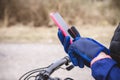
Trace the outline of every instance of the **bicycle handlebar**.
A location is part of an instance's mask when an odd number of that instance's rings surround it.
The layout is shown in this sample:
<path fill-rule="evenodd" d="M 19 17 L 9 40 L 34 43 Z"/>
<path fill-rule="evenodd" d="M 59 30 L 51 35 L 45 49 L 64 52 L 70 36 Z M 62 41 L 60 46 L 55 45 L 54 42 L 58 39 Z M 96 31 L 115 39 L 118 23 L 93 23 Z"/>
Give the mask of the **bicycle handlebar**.
<path fill-rule="evenodd" d="M 30 71 L 26 73 L 22 76 L 21 76 L 19 80 L 23 80 L 21 79 L 26 80 L 28 80 L 32 77 L 35 77 L 35 80 L 58 80 L 60 79 L 51 78 L 50 75 L 55 71 L 61 67 L 62 65 L 66 64 L 67 65 L 71 62 L 68 56 L 65 57 L 60 59 L 54 62 L 50 65 L 48 67 L 35 69 Z M 72 68 L 68 69 L 66 70 L 71 70 Z M 37 74 L 36 75 L 36 73 L 37 73 Z M 34 76 L 33 75 L 34 73 Z"/>
<path fill-rule="evenodd" d="M 62 66 L 64 64 L 69 64 L 67 63 L 71 62 L 68 56 L 67 56 L 63 58 L 61 58 L 61 59 L 56 61 L 46 68 L 46 70 L 49 74 L 48 75 L 52 74 L 56 69 L 60 68 L 60 66 Z"/>

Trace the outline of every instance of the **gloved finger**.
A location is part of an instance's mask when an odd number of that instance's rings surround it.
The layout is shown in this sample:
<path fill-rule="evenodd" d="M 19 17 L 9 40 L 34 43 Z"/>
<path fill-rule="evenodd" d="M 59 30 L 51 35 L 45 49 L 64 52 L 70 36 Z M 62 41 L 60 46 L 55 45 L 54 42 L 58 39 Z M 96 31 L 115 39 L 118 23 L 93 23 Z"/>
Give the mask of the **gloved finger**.
<path fill-rule="evenodd" d="M 72 55 L 74 54 L 70 51 L 71 52 L 68 52 L 70 59 L 74 66 L 78 66 L 78 61 L 76 57 L 74 56 L 76 55 Z"/>
<path fill-rule="evenodd" d="M 86 60 L 84 60 L 84 64 L 88 67 L 90 67 L 90 62 L 89 62 Z"/>
<path fill-rule="evenodd" d="M 84 62 L 82 58 L 74 52 L 70 52 L 72 53 L 69 53 L 70 58 L 73 64 L 73 65 L 78 66 L 81 68 L 85 67 L 84 66 Z"/>
<path fill-rule="evenodd" d="M 58 31 L 58 37 L 60 41 L 62 44 L 63 46 L 65 36 L 63 34 L 61 30 L 59 28 Z"/>
<path fill-rule="evenodd" d="M 66 36 L 64 40 L 64 43 L 63 43 L 65 51 L 68 52 L 68 50 L 70 43 L 70 37 L 68 36 Z"/>
<path fill-rule="evenodd" d="M 70 54 L 75 57 L 77 61 L 77 66 L 79 66 L 81 68 L 85 67 L 84 66 L 84 62 L 83 58 L 74 52 L 75 53 Z"/>
<path fill-rule="evenodd" d="M 79 56 L 77 59 L 78 59 L 78 65 L 81 69 L 82 68 L 84 67 L 84 59 L 83 61 L 82 57 Z"/>

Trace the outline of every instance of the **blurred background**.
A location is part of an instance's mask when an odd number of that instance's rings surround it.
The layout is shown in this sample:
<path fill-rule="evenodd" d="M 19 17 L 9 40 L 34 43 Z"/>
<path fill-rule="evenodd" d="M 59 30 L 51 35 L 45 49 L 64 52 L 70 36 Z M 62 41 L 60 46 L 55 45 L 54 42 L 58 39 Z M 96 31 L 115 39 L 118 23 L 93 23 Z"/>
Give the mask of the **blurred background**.
<path fill-rule="evenodd" d="M 77 27 L 92 26 L 92 28 L 95 28 L 97 26 L 107 26 L 107 27 L 111 26 L 116 27 L 116 26 L 119 22 L 120 18 L 120 13 L 119 15 L 120 9 L 120 1 L 118 0 L 73 0 L 75 1 L 71 0 L 36 0 L 0 0 L 0 42 L 40 42 L 45 41 L 46 37 L 51 38 L 54 40 L 53 42 L 55 42 L 56 37 L 55 36 L 57 29 L 52 20 L 50 19 L 49 14 L 52 12 L 56 11 L 60 13 L 64 18 L 67 23 L 71 26 L 71 25 L 75 25 Z M 46 31 L 46 33 L 43 33 L 44 31 L 45 29 Z M 48 34 L 47 34 L 48 31 L 50 33 Z M 44 34 L 44 36 L 42 35 L 41 34 Z M 56 28 L 55 30 L 53 29 Z"/>
<path fill-rule="evenodd" d="M 58 58 L 66 56 L 66 55 L 57 37 L 57 28 L 56 26 L 50 18 L 49 14 L 56 11 L 60 13 L 68 24 L 70 26 L 75 25 L 78 30 L 82 36 L 86 37 L 90 37 L 95 39 L 102 43 L 106 46 L 108 47 L 114 31 L 118 24 L 119 24 L 120 18 L 120 1 L 118 0 L 0 0 L 0 80 L 17 80 L 22 74 L 31 69 L 40 67 L 41 66 L 46 66 L 52 62 L 54 60 L 58 59 Z M 61 74 L 65 73 L 64 74 L 68 76 L 72 76 L 77 80 L 93 80 L 90 69 L 86 68 L 84 69 L 80 69 L 76 68 L 78 69 L 73 70 L 73 72 L 66 73 L 63 71 L 59 73 Z M 63 78 L 66 77 L 62 75 L 61 77 Z M 74 71 L 75 75 L 72 74 Z M 60 53 L 59 55 L 57 54 Z"/>

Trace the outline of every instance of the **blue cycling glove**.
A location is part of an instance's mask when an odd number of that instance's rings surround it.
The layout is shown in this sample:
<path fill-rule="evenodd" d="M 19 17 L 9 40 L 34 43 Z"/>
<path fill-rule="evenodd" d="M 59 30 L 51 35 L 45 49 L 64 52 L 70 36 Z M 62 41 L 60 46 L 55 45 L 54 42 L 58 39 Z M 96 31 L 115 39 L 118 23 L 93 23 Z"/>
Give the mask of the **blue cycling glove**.
<path fill-rule="evenodd" d="M 58 29 L 58 37 L 60 41 L 63 46 L 66 53 L 68 53 L 68 48 L 70 44 L 70 37 L 68 36 L 65 37 L 60 29 Z"/>
<path fill-rule="evenodd" d="M 66 53 L 68 53 L 68 49 L 70 45 L 70 37 L 68 36 L 65 37 L 60 29 L 58 29 L 58 37 L 62 45 L 62 44 Z M 83 62 L 83 59 L 80 56 L 76 55 L 76 59 L 79 61 L 79 67 L 82 68 L 84 67 L 84 62 Z M 80 35 L 77 35 L 77 37 L 73 41 L 76 41 L 77 39 L 79 39 Z M 69 55 L 69 57 L 72 57 Z M 75 62 L 73 64 L 76 64 Z M 75 56 L 75 55 L 74 56 Z M 71 59 L 71 58 L 70 58 Z M 72 61 L 72 60 L 71 61 Z"/>
<path fill-rule="evenodd" d="M 92 39 L 88 38 L 77 37 L 77 40 L 76 39 L 76 38 L 75 38 L 73 43 L 71 45 L 70 42 L 70 38 L 69 36 L 65 37 L 63 35 L 61 31 L 59 29 L 58 34 L 58 36 L 60 40 L 63 45 L 65 50 L 68 54 L 72 62 L 75 66 L 78 66 L 82 68 L 83 66 L 84 68 L 84 64 L 89 67 L 90 65 L 91 60 L 95 57 L 101 52 L 106 52 L 104 53 L 108 54 L 110 53 L 108 49 L 96 41 Z"/>
<path fill-rule="evenodd" d="M 76 57 L 77 56 L 73 56 L 75 55 L 80 56 L 83 60 L 85 65 L 89 67 L 90 67 L 90 63 L 92 59 L 96 57 L 100 52 L 106 52 L 104 53 L 109 54 L 110 53 L 108 49 L 96 41 L 92 39 L 88 38 L 78 38 L 80 39 L 76 41 L 71 44 L 68 49 L 68 53 L 70 57 L 72 62 L 73 62 L 74 65 L 79 66 L 79 62 Z"/>

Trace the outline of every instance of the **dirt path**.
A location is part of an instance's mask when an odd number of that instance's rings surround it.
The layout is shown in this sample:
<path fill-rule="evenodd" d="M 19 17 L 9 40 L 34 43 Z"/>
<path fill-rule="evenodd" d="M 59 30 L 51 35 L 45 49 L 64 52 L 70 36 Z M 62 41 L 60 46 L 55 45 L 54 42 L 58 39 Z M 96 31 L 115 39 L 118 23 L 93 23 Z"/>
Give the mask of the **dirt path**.
<path fill-rule="evenodd" d="M 65 56 L 66 56 L 66 55 L 63 50 L 62 46 L 55 44 L 49 44 L 51 45 L 47 44 L 0 44 L 0 80 L 18 80 L 19 77 L 23 74 L 28 71 L 36 68 L 45 67 L 49 65 L 51 63 L 57 59 L 61 58 Z M 61 70 L 61 69 L 56 72 L 54 72 L 56 73 L 52 75 L 54 76 L 58 76 L 62 78 L 69 77 L 71 77 L 75 79 L 76 80 L 93 80 L 91 76 L 90 69 L 86 68 L 82 69 L 80 69 L 76 67 L 72 71 L 68 72 L 69 71 Z"/>

